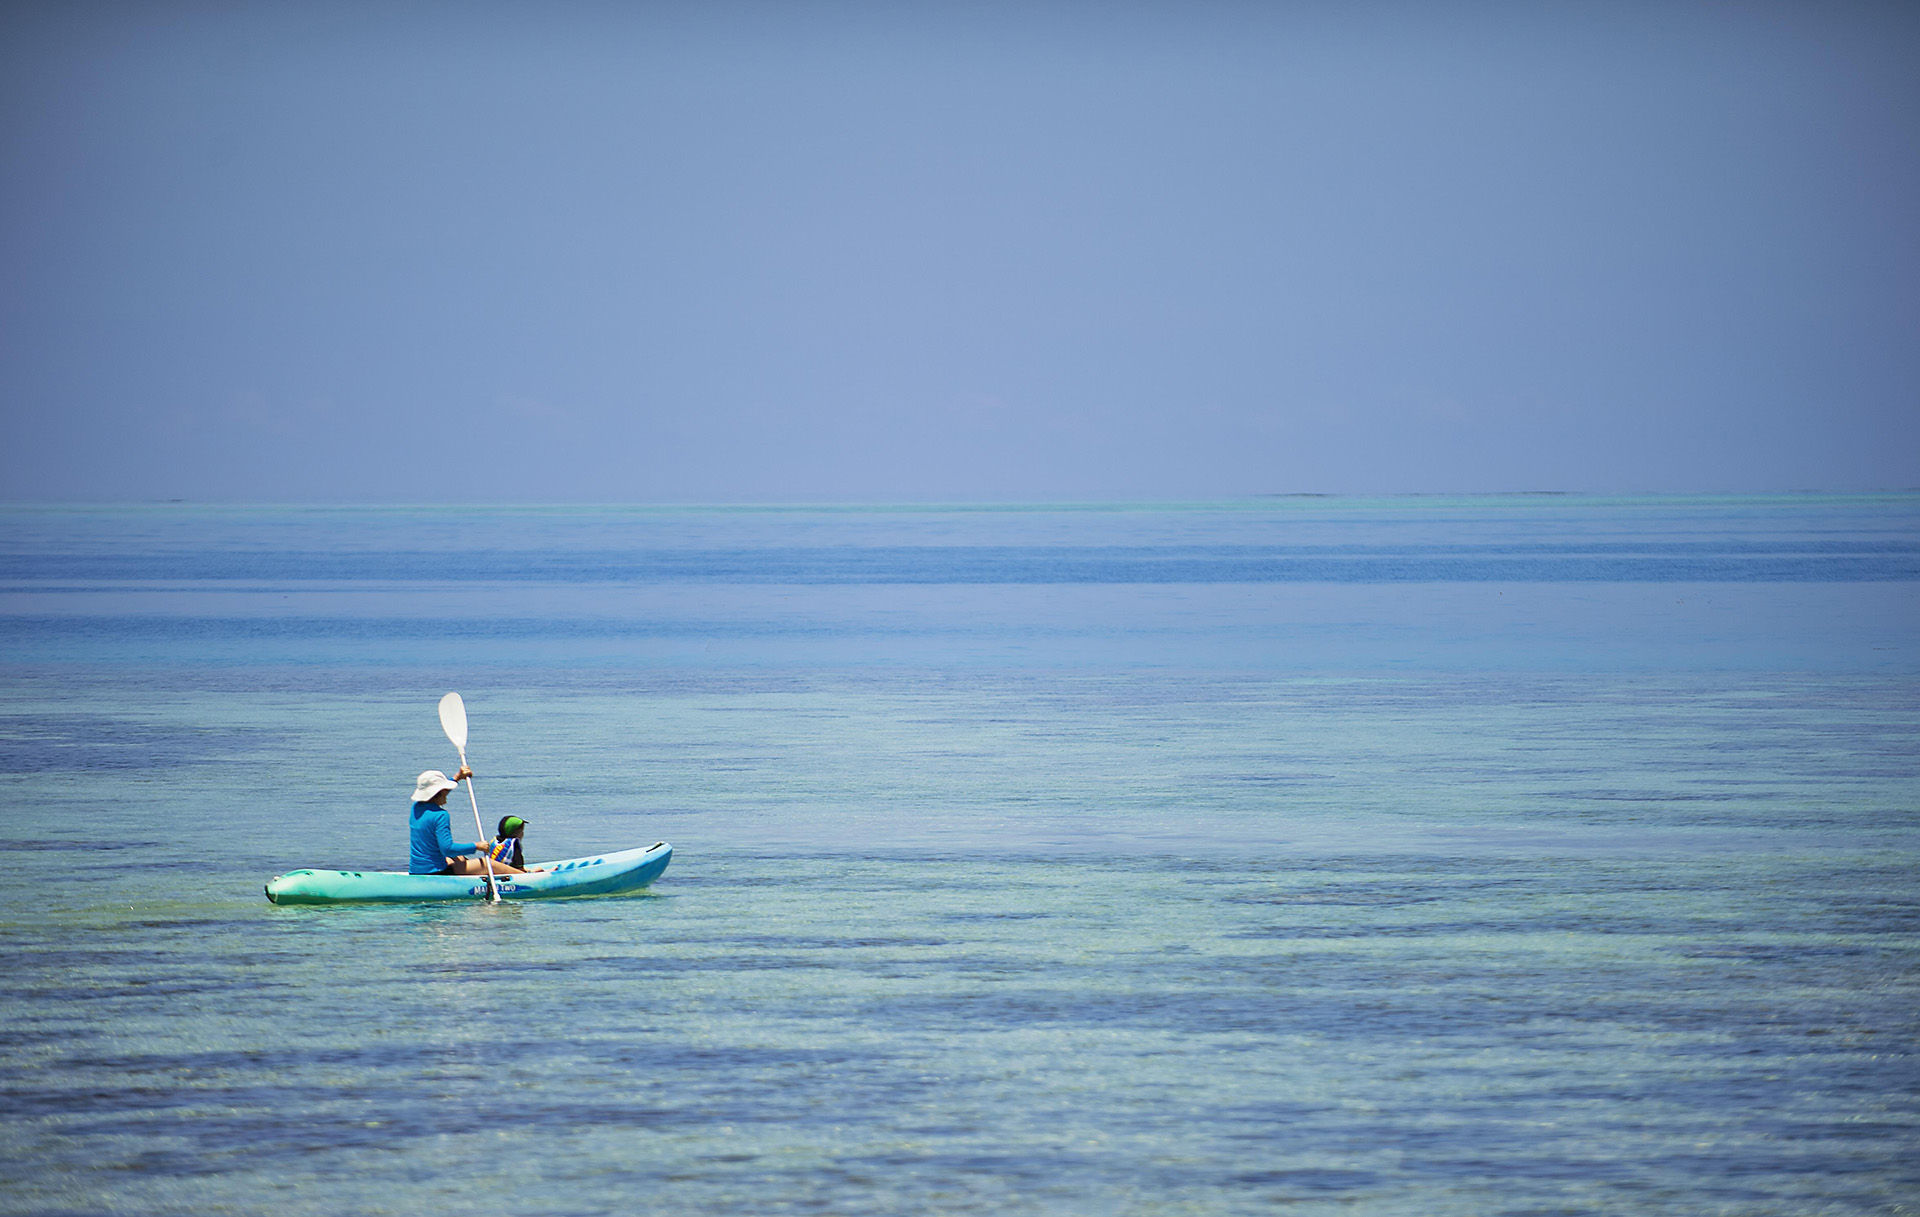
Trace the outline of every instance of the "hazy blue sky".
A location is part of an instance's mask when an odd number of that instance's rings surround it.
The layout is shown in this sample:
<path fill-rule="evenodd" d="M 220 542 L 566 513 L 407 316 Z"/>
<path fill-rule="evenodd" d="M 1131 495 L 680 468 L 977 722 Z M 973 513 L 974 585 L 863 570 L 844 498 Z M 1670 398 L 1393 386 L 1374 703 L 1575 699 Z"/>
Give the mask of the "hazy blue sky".
<path fill-rule="evenodd" d="M 9 3 L 0 8 L 0 497 L 309 500 L 788 500 L 1169 498 L 1275 492 L 1876 488 L 1920 486 L 1920 5 L 1827 3 L 1239 4 L 958 3 L 354 4 Z"/>

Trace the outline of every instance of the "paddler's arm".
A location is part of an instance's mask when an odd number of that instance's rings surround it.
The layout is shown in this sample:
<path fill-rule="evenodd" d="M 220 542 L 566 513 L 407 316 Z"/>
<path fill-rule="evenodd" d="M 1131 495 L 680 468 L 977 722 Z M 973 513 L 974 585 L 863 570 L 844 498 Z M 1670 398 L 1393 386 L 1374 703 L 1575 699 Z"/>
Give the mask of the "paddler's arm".
<path fill-rule="evenodd" d="M 443 856 L 451 858 L 475 853 L 483 847 L 478 844 L 457 845 L 452 839 L 448 819 L 444 814 L 434 816 L 437 822 L 434 826 L 437 845 Z"/>
<path fill-rule="evenodd" d="M 445 831 L 443 842 L 445 853 L 448 858 L 470 855 L 476 855 L 485 848 L 484 842 L 457 846 L 451 841 L 450 826 Z M 456 782 L 473 777 L 473 771 L 463 763 L 452 780 Z"/>

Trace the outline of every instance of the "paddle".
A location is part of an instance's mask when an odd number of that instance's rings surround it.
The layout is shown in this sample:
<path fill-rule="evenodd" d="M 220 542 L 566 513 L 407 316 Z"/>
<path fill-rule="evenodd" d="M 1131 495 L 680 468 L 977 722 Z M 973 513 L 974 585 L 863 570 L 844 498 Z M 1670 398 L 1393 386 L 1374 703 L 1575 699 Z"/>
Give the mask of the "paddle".
<path fill-rule="evenodd" d="M 468 734 L 467 716 L 461 694 L 449 691 L 440 702 L 438 708 L 440 721 L 447 736 L 459 752 L 462 769 L 468 767 L 465 751 Z M 499 903 L 499 896 L 489 854 L 482 848 L 481 856 L 485 870 L 490 903 Z M 480 842 L 484 843 L 486 836 L 478 810 L 472 778 L 470 774 L 466 780 Z"/>

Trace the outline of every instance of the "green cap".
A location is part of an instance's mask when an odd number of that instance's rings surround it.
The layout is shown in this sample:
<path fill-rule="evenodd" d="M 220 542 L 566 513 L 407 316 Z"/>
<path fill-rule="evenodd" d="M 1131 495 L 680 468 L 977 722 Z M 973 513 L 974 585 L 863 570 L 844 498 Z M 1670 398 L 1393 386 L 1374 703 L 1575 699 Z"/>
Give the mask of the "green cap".
<path fill-rule="evenodd" d="M 521 831 L 526 825 L 526 821 L 516 816 L 509 816 L 504 819 L 501 826 L 502 835 L 511 836 Z"/>

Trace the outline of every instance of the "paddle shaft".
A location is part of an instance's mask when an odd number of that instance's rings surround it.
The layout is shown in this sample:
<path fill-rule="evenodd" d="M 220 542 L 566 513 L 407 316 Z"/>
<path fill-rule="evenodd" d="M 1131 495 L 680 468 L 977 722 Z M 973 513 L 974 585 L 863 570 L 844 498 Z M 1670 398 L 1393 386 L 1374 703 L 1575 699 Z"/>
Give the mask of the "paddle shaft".
<path fill-rule="evenodd" d="M 491 864 L 491 856 L 485 848 L 486 835 L 477 807 L 477 798 L 472 777 L 469 773 L 466 782 L 481 847 L 479 851 L 485 870 L 490 902 L 499 903 L 499 897 L 495 878 Z M 462 768 L 469 768 L 463 746 L 458 749 Z"/>

